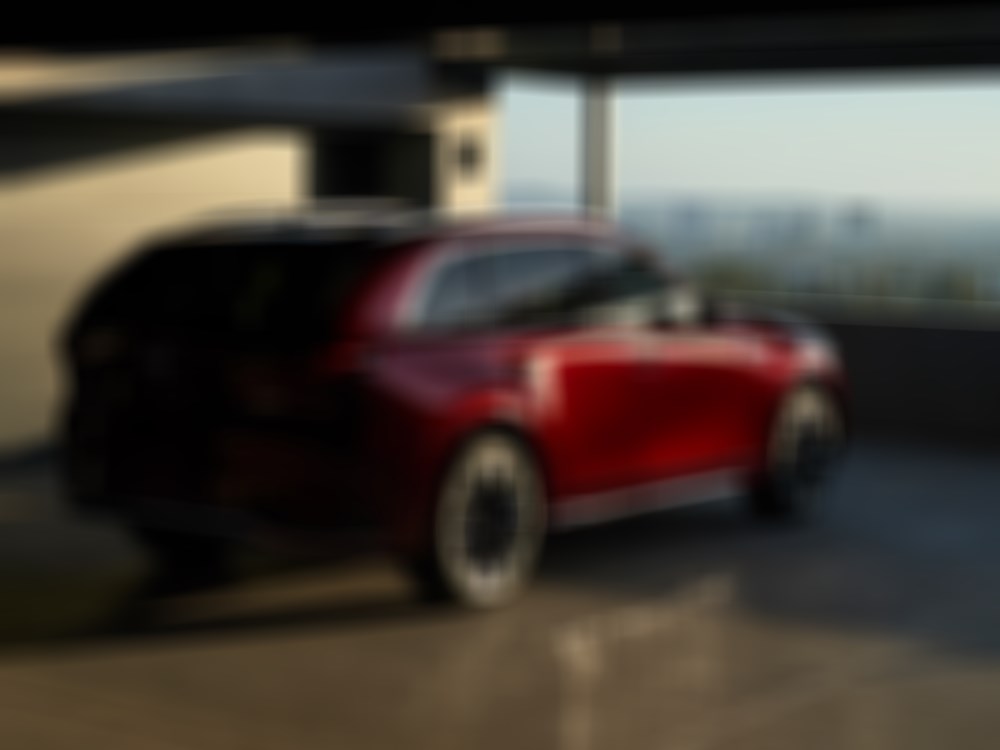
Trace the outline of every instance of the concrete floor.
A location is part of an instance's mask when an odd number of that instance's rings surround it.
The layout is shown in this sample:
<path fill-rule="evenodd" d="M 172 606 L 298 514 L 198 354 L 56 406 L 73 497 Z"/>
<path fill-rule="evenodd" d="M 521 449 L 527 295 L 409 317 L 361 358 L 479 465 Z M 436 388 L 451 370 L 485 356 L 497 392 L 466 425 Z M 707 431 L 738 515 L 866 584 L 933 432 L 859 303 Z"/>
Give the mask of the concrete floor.
<path fill-rule="evenodd" d="M 233 589 L 162 604 L 145 630 L 104 637 L 67 637 L 45 645 L 13 645 L 0 659 L 0 748 L 144 749 L 371 748 L 639 749 L 710 750 L 997 748 L 1000 721 L 1000 464 L 994 451 L 866 441 L 857 443 L 823 512 L 804 528 L 772 528 L 756 524 L 727 503 L 684 509 L 553 539 L 537 584 L 515 607 L 483 616 L 413 605 L 405 580 L 378 560 L 327 571 L 296 572 L 248 582 Z M 10 496 L 25 497 L 46 487 L 40 476 Z"/>

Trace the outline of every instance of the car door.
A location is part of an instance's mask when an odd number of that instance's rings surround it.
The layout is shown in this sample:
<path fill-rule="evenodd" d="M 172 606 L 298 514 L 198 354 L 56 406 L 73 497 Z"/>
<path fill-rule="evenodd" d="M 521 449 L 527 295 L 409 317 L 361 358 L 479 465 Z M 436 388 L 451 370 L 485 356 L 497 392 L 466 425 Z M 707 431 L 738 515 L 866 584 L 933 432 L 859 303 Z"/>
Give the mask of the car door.
<path fill-rule="evenodd" d="M 665 478 L 686 476 L 740 467 L 748 461 L 754 444 L 755 404 L 759 401 L 761 377 L 766 354 L 760 341 L 714 326 L 697 316 L 690 318 L 669 312 L 683 307 L 684 298 L 697 292 L 681 282 L 664 287 L 657 303 L 667 314 L 656 314 L 646 330 L 644 352 L 650 421 L 644 469 Z"/>
<path fill-rule="evenodd" d="M 575 315 L 579 309 L 559 301 L 559 295 L 578 280 L 594 272 L 606 252 L 596 240 L 584 237 L 539 237 L 503 242 L 503 251 L 495 256 L 502 327 L 518 336 L 525 376 L 524 389 L 534 426 L 546 448 L 556 496 L 573 502 L 594 494 L 611 493 L 606 499 L 612 507 L 621 500 L 612 493 L 639 480 L 640 441 L 647 435 L 640 388 L 643 377 L 640 342 L 634 329 L 608 321 L 588 322 Z M 528 309 L 528 314 L 509 316 L 506 312 Z"/>

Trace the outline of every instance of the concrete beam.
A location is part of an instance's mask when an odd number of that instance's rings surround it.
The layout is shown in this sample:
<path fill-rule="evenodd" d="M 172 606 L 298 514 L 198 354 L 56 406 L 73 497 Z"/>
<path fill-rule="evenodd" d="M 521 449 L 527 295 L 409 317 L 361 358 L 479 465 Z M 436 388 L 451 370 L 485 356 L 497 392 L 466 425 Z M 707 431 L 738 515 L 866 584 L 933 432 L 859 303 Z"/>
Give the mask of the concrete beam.
<path fill-rule="evenodd" d="M 931 8 L 839 9 L 815 7 L 792 13 L 771 9 L 691 18 L 665 11 L 662 18 L 639 21 L 623 19 L 611 24 L 582 23 L 495 28 L 463 41 L 439 45 L 438 54 L 443 58 L 510 69 L 582 74 L 634 76 L 698 73 L 736 73 L 866 69 L 931 68 L 946 66 L 989 67 L 1000 66 L 1000 9 L 988 7 L 941 7 Z"/>

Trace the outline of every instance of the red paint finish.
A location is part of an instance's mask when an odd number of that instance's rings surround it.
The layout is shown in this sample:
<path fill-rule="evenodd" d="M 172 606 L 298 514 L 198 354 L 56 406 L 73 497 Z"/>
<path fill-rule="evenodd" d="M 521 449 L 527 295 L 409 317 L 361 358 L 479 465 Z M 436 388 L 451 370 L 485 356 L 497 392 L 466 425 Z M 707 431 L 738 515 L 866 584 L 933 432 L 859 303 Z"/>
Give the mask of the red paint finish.
<path fill-rule="evenodd" d="M 223 505 L 293 530 L 361 523 L 376 531 L 383 545 L 396 553 L 416 552 L 426 545 L 438 482 L 462 441 L 482 429 L 501 426 L 521 434 L 538 458 L 553 507 L 568 507 L 584 496 L 731 467 L 758 472 L 772 415 L 781 396 L 804 379 L 821 383 L 844 401 L 847 387 L 839 362 L 811 355 L 810 344 L 781 326 L 734 320 L 686 328 L 603 324 L 436 332 L 414 324 L 410 317 L 440 262 L 469 252 L 470 239 L 501 243 L 513 237 L 614 244 L 614 233 L 601 224 L 569 220 L 499 222 L 443 231 L 441 236 L 405 245 L 390 253 L 352 291 L 325 339 L 302 351 L 216 341 L 208 355 L 192 335 L 173 339 L 173 347 L 197 354 L 199 376 L 163 385 L 175 400 L 210 404 L 211 408 L 159 413 L 157 385 L 135 366 L 155 340 L 151 331 L 132 332 L 132 359 L 106 368 L 86 363 L 76 354 L 96 323 L 78 326 L 70 343 L 75 384 L 66 439 L 78 466 L 104 466 L 105 483 L 92 486 L 74 477 L 74 492 L 81 502 L 141 512 L 142 497 L 163 488 L 114 485 L 115 468 L 151 451 L 198 468 L 200 480 L 158 493 L 187 508 Z M 106 398 L 107 385 L 124 372 L 131 373 L 133 394 L 122 409 Z M 166 452 L 161 445 L 172 434 L 177 445 Z M 107 320 L 99 325 L 123 327 L 125 320 Z"/>

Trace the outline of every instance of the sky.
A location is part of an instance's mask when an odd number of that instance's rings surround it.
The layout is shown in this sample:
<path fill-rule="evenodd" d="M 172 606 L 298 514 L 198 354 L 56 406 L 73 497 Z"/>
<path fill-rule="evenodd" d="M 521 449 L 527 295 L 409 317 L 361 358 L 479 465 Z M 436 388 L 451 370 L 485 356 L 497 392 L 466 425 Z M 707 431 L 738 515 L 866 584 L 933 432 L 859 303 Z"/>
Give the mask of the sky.
<path fill-rule="evenodd" d="M 1000 211 L 1000 74 L 929 74 L 876 78 L 872 75 L 773 79 L 676 81 L 654 80 L 617 86 L 614 104 L 615 188 L 620 192 L 680 193 L 719 196 L 869 200 L 882 205 L 949 210 Z M 577 182 L 579 90 L 572 82 L 523 75 L 507 77 L 501 87 L 504 184 L 539 184 L 572 189 Z"/>

